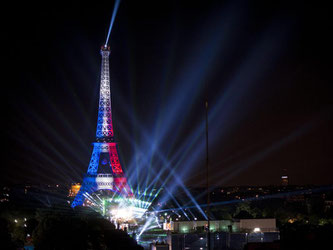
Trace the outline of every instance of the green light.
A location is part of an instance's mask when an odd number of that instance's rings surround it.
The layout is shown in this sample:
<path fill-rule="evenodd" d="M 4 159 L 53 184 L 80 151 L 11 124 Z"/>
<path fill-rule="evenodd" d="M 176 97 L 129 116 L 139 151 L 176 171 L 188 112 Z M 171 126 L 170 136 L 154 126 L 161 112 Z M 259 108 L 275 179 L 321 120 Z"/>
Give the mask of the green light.
<path fill-rule="evenodd" d="M 103 211 L 103 216 L 105 216 L 106 210 L 106 200 L 104 199 L 102 199 Z"/>
<path fill-rule="evenodd" d="M 188 227 L 185 227 L 185 226 L 181 228 L 181 230 L 183 233 L 187 233 L 188 231 Z"/>

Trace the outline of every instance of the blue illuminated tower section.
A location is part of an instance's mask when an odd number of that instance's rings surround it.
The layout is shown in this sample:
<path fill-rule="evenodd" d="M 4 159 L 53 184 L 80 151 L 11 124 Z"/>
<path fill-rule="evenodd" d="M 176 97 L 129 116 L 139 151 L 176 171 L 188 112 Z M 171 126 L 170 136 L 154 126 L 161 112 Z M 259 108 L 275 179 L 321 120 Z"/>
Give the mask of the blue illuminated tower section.
<path fill-rule="evenodd" d="M 117 145 L 114 139 L 114 136 L 112 120 L 111 99 L 110 83 L 109 64 L 110 47 L 103 46 L 100 51 L 102 58 L 101 73 L 100 90 L 98 114 L 96 133 L 96 142 L 93 143 L 93 150 L 87 173 L 84 178 L 82 185 L 72 204 L 72 207 L 83 204 L 85 198 L 95 191 L 105 189 L 114 191 L 126 197 L 132 197 L 133 194 L 128 184 L 120 163 L 118 154 Z"/>

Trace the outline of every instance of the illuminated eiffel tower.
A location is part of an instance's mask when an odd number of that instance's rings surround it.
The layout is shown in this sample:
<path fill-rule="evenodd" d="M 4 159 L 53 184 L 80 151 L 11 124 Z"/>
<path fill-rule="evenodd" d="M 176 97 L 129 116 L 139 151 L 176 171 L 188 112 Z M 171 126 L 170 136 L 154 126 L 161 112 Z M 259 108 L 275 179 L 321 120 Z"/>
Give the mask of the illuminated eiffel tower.
<path fill-rule="evenodd" d="M 82 205 L 86 197 L 98 190 L 110 190 L 125 197 L 132 197 L 133 194 L 128 184 L 119 160 L 117 149 L 117 144 L 114 139 L 114 134 L 112 122 L 111 100 L 109 68 L 109 62 L 110 48 L 103 45 L 100 52 L 102 57 L 99 106 L 96 134 L 96 142 L 93 143 L 93 151 L 87 173 L 84 178 L 82 185 L 71 206 L 74 207 L 78 205 Z"/>

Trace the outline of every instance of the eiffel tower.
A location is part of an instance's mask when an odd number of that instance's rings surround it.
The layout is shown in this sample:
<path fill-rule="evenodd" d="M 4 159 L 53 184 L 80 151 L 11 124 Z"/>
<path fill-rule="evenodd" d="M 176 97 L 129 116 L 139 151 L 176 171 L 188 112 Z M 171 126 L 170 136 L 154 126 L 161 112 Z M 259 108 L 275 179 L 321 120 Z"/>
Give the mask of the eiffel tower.
<path fill-rule="evenodd" d="M 128 184 L 118 157 L 117 143 L 115 142 L 112 121 L 110 86 L 109 63 L 110 47 L 102 46 L 100 51 L 102 58 L 101 73 L 100 92 L 97 127 L 96 132 L 96 140 L 93 144 L 93 150 L 87 173 L 84 177 L 82 185 L 74 200 L 71 205 L 73 207 L 80 205 L 82 205 L 86 197 L 99 190 L 110 190 L 125 197 L 133 197 L 133 194 Z"/>

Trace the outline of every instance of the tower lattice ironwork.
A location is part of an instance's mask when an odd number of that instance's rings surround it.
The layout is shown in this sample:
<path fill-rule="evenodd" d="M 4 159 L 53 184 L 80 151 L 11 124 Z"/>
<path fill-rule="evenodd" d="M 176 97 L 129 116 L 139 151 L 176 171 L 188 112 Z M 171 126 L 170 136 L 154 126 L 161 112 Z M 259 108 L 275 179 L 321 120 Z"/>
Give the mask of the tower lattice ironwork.
<path fill-rule="evenodd" d="M 132 197 L 133 194 L 128 184 L 121 165 L 118 154 L 117 145 L 114 138 L 114 134 L 112 122 L 111 99 L 109 66 L 109 62 L 110 48 L 103 45 L 100 52 L 102 57 L 100 91 L 96 137 L 96 142 L 93 143 L 93 150 L 87 173 L 84 178 L 82 185 L 71 206 L 74 207 L 78 205 L 82 205 L 86 197 L 95 191 L 105 189 L 114 191 L 126 197 Z"/>

